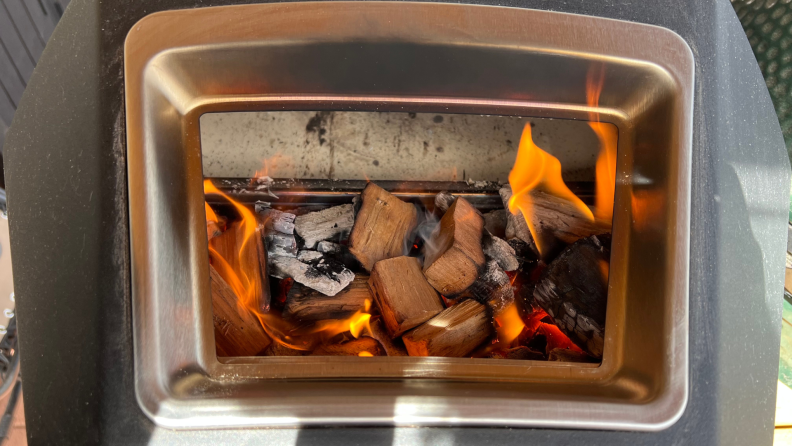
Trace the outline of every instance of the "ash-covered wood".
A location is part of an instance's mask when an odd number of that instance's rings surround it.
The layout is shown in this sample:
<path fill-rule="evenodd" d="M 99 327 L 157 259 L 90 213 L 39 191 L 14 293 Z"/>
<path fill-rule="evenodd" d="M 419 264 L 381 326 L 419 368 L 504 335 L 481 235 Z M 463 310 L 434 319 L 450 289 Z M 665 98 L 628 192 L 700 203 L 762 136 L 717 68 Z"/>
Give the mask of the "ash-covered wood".
<path fill-rule="evenodd" d="M 248 310 L 241 307 L 238 303 L 238 298 L 231 288 L 214 268 L 210 265 L 210 281 L 213 309 L 213 319 L 216 347 L 218 356 L 230 357 L 235 356 L 254 356 L 263 352 L 272 342 L 262 327 L 259 319 Z"/>
<path fill-rule="evenodd" d="M 317 261 L 323 258 L 324 254 L 320 252 L 316 251 L 308 250 L 300 250 L 297 255 L 297 259 L 303 262 L 307 263 L 313 261 Z"/>
<path fill-rule="evenodd" d="M 369 183 L 361 194 L 362 203 L 349 239 L 349 247 L 350 251 L 367 271 L 371 271 L 375 263 L 381 260 L 400 256 L 407 253 L 411 235 L 417 224 L 417 211 L 414 205 L 404 202 L 373 183 Z"/>
<path fill-rule="evenodd" d="M 462 357 L 470 353 L 493 334 L 493 327 L 484 305 L 472 300 L 466 300 L 445 310 L 433 318 L 403 336 L 403 340 L 410 356 L 429 356 Z"/>
<path fill-rule="evenodd" d="M 372 270 L 369 285 L 390 336 L 394 338 L 428 320 L 442 311 L 443 306 L 437 293 L 429 284 L 422 273 L 418 259 L 411 257 L 402 256 L 377 262 Z"/>
<path fill-rule="evenodd" d="M 331 254 L 341 254 L 344 250 L 344 246 L 337 243 L 326 241 L 321 241 L 316 245 L 316 250 L 322 253 Z"/>
<path fill-rule="evenodd" d="M 575 344 L 595 358 L 601 358 L 603 349 L 609 263 L 610 257 L 610 234 L 593 236 L 577 241 L 561 253 L 545 270 L 534 291 L 534 299 L 553 319 L 555 323 Z"/>
<path fill-rule="evenodd" d="M 456 197 L 448 192 L 443 191 L 436 194 L 434 202 L 435 209 L 439 210 L 441 213 L 445 213 L 453 203 Z"/>
<path fill-rule="evenodd" d="M 297 282 L 328 296 L 334 296 L 351 283 L 356 275 L 337 261 L 328 261 L 324 258 L 310 263 L 304 263 L 293 257 L 271 256 L 269 264 L 270 268 L 270 275 L 279 279 L 290 278 Z"/>
<path fill-rule="evenodd" d="M 439 224 L 425 245 L 426 253 L 424 264 L 424 274 L 429 282 L 438 292 L 447 297 L 457 296 L 473 284 L 478 276 L 478 271 L 485 263 L 484 253 L 481 245 L 483 226 L 483 219 L 476 209 L 463 198 L 457 198 L 442 218 Z"/>
<path fill-rule="evenodd" d="M 596 363 L 600 361 L 586 354 L 566 349 L 557 348 L 550 351 L 548 355 L 548 361 L 583 363 Z"/>
<path fill-rule="evenodd" d="M 286 320 L 305 321 L 314 321 L 326 319 L 342 319 L 366 308 L 366 300 L 370 305 L 374 301 L 368 286 L 368 276 L 358 276 L 345 288 L 333 296 L 327 296 L 315 290 L 298 283 L 291 288 L 287 296 L 282 315 Z"/>
<path fill-rule="evenodd" d="M 507 239 L 506 234 L 506 230 L 508 223 L 510 213 L 504 209 L 500 209 L 492 211 L 483 214 L 485 229 L 495 236 L 503 239 Z"/>
<path fill-rule="evenodd" d="M 535 252 L 534 248 L 529 244 L 518 238 L 512 238 L 507 242 L 512 248 L 519 263 L 519 268 L 523 269 L 538 264 L 539 259 Z"/>
<path fill-rule="evenodd" d="M 295 230 L 299 236 L 303 238 L 306 248 L 314 248 L 317 242 L 324 240 L 346 238 L 352 229 L 355 222 L 354 208 L 353 204 L 345 204 L 318 211 L 309 213 L 296 217 L 295 222 Z"/>
<path fill-rule="evenodd" d="M 297 244 L 295 236 L 274 231 L 266 235 L 266 245 L 268 254 L 274 256 L 296 257 L 298 252 Z"/>
<path fill-rule="evenodd" d="M 353 270 L 360 270 L 361 266 L 356 257 L 352 254 L 347 246 L 332 242 L 326 241 L 322 241 L 316 244 L 316 249 L 330 258 L 339 261 L 347 267 Z"/>
<path fill-rule="evenodd" d="M 227 264 L 228 268 L 220 268 L 219 271 L 232 271 L 236 274 L 244 273 L 249 281 L 248 288 L 260 298 L 257 304 L 259 310 L 265 312 L 269 311 L 270 304 L 269 281 L 267 271 L 268 255 L 262 237 L 260 228 L 256 229 L 249 239 L 245 239 L 245 232 L 241 224 L 238 222 L 231 225 L 226 231 L 210 240 L 209 245 L 216 254 Z M 212 262 L 221 261 L 215 258 L 211 258 Z M 224 278 L 227 282 L 231 280 L 228 276 Z"/>
<path fill-rule="evenodd" d="M 528 360 L 546 360 L 544 353 L 524 346 L 519 346 L 503 351 L 498 351 L 494 352 L 489 355 L 490 358 L 499 359 Z"/>
<path fill-rule="evenodd" d="M 275 231 L 285 234 L 294 234 L 296 215 L 271 208 L 262 208 L 257 205 L 255 208 L 258 216 L 259 223 L 266 227 L 267 233 Z"/>
<path fill-rule="evenodd" d="M 532 190 L 530 194 L 532 204 L 531 222 L 541 247 L 541 257 L 546 260 L 552 258 L 566 244 L 570 244 L 580 239 L 599 234 L 608 233 L 610 229 L 610 224 L 604 222 L 592 221 L 568 201 L 543 192 L 538 190 Z M 531 245 L 535 247 L 535 242 L 525 219 L 521 212 L 509 216 L 514 235 Z M 511 187 L 507 185 L 499 190 L 504 205 L 508 210 L 508 203 L 512 196 Z M 536 249 L 537 255 L 540 251 Z"/>
<path fill-rule="evenodd" d="M 392 340 L 381 318 L 370 321 L 371 336 L 379 342 L 385 350 L 387 356 L 408 356 L 408 353 L 400 338 L 394 339 Z"/>
<path fill-rule="evenodd" d="M 498 315 L 510 305 L 514 302 L 515 297 L 509 276 L 500 268 L 496 261 L 492 260 L 487 263 L 477 279 L 461 296 L 471 297 L 478 301 L 487 305 L 494 316 Z"/>
<path fill-rule="evenodd" d="M 385 350 L 379 342 L 371 337 L 363 336 L 363 337 L 339 344 L 334 344 L 322 345 L 312 352 L 311 356 L 386 356 Z"/>
<path fill-rule="evenodd" d="M 520 267 L 520 263 L 516 255 L 514 248 L 506 241 L 498 237 L 493 235 L 485 229 L 482 240 L 482 247 L 485 255 L 488 259 L 495 260 L 502 270 L 507 271 L 515 271 Z"/>

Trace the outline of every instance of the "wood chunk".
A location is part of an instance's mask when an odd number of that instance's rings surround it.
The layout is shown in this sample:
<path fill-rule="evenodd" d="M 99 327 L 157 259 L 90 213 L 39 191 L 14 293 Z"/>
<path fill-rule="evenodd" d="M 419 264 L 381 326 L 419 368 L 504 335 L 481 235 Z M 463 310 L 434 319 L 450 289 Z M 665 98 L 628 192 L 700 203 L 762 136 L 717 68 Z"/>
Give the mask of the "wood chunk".
<path fill-rule="evenodd" d="M 436 194 L 434 202 L 435 208 L 441 212 L 441 213 L 445 213 L 453 203 L 456 197 L 451 194 L 447 192 L 443 191 Z"/>
<path fill-rule="evenodd" d="M 296 217 L 295 222 L 295 230 L 299 236 L 303 238 L 305 242 L 305 247 L 310 249 L 314 248 L 317 242 L 334 238 L 346 238 L 352 229 L 355 222 L 354 208 L 353 204 L 345 204 L 318 211 L 309 213 Z"/>
<path fill-rule="evenodd" d="M 295 221 L 296 215 L 271 208 L 264 208 L 257 205 L 255 208 L 258 216 L 259 223 L 265 227 L 268 233 L 274 231 L 286 234 L 293 235 L 295 228 Z"/>
<path fill-rule="evenodd" d="M 408 356 L 408 353 L 400 338 L 393 340 L 388 333 L 384 324 L 381 318 L 370 321 L 371 336 L 379 342 L 385 350 L 387 356 Z"/>
<path fill-rule="evenodd" d="M 314 350 L 310 356 L 386 356 L 385 350 L 379 342 L 371 337 L 364 336 L 341 344 L 333 344 L 323 345 Z"/>
<path fill-rule="evenodd" d="M 258 272 L 249 276 L 251 292 L 259 296 L 258 309 L 264 312 L 270 311 L 270 291 L 267 269 L 268 256 L 265 249 L 260 229 L 257 228 L 245 247 L 244 230 L 240 222 L 236 222 L 220 235 L 210 240 L 209 244 L 212 249 L 218 255 L 228 264 L 229 269 L 239 275 L 241 271 L 248 275 L 252 271 Z M 227 275 L 227 269 L 218 267 L 218 271 Z M 230 277 L 222 277 L 227 282 L 231 281 Z M 241 265 L 239 252 L 243 253 Z M 211 258 L 212 263 L 218 260 Z"/>
<path fill-rule="evenodd" d="M 294 236 L 274 231 L 266 235 L 266 245 L 268 254 L 274 256 L 296 257 L 298 252 L 296 240 Z"/>
<path fill-rule="evenodd" d="M 506 230 L 510 214 L 506 209 L 499 209 L 483 214 L 484 222 L 484 227 L 493 235 L 506 240 Z"/>
<path fill-rule="evenodd" d="M 215 336 L 215 342 L 218 356 L 254 356 L 263 352 L 272 342 L 262 327 L 258 318 L 249 311 L 239 306 L 237 296 L 226 282 L 214 268 L 210 265 L 210 281 L 213 309 L 213 321 Z"/>
<path fill-rule="evenodd" d="M 304 263 L 293 257 L 270 256 L 270 275 L 279 279 L 292 278 L 297 282 L 328 296 L 334 296 L 352 282 L 355 276 L 353 272 L 349 270 L 338 262 L 328 261 L 312 264 Z"/>
<path fill-rule="evenodd" d="M 467 300 L 445 310 L 417 328 L 405 334 L 402 338 L 410 356 L 431 356 L 462 357 L 468 354 L 492 335 L 494 330 L 489 318 L 483 305 L 473 300 Z"/>
<path fill-rule="evenodd" d="M 600 361 L 584 353 L 581 353 L 567 349 L 556 348 L 550 351 L 548 355 L 548 361 L 583 363 L 596 363 Z"/>
<path fill-rule="evenodd" d="M 526 360 L 545 360 L 545 356 L 542 352 L 523 346 L 519 346 L 503 351 L 498 351 L 494 352 L 489 355 L 490 358 L 501 359 Z"/>
<path fill-rule="evenodd" d="M 566 244 L 570 244 L 580 239 L 599 234 L 610 232 L 610 223 L 590 220 L 568 201 L 543 192 L 539 190 L 534 190 L 529 193 L 533 203 L 531 221 L 542 248 L 541 257 L 545 260 L 552 258 Z M 535 247 L 535 243 L 527 223 L 521 212 L 516 215 L 511 214 L 510 218 L 515 236 Z M 499 192 L 505 207 L 508 209 L 508 202 L 512 196 L 511 186 L 504 186 Z M 536 253 L 540 254 L 538 249 L 534 248 Z"/>
<path fill-rule="evenodd" d="M 515 255 L 520 265 L 519 268 L 524 269 L 528 267 L 534 266 L 539 263 L 539 259 L 535 252 L 535 248 L 519 238 L 511 238 L 507 243 L 514 249 Z"/>
<path fill-rule="evenodd" d="M 435 316 L 443 310 L 443 305 L 436 291 L 431 287 L 422 274 L 418 259 L 411 257 L 402 256 L 377 262 L 372 270 L 369 285 L 373 295 L 382 315 L 386 328 L 393 339 L 406 331 L 415 327 Z"/>
<path fill-rule="evenodd" d="M 426 244 L 426 254 L 423 271 L 428 281 L 438 292 L 447 297 L 453 297 L 460 294 L 473 284 L 478 276 L 478 270 L 484 266 L 485 259 L 481 244 L 483 227 L 483 219 L 473 206 L 463 198 L 457 198 L 440 221 L 438 226 Z"/>
<path fill-rule="evenodd" d="M 512 246 L 504 240 L 491 234 L 485 229 L 482 241 L 482 247 L 486 257 L 497 262 L 501 269 L 505 271 L 515 271 L 520 267 L 520 263 Z"/>
<path fill-rule="evenodd" d="M 461 295 L 473 298 L 479 302 L 485 304 L 491 311 L 493 316 L 497 316 L 511 304 L 515 301 L 514 293 L 509 276 L 502 270 L 494 260 L 488 262 L 476 281 Z"/>
<path fill-rule="evenodd" d="M 374 300 L 368 286 L 368 276 L 358 276 L 344 289 L 334 296 L 328 296 L 298 283 L 292 286 L 288 294 L 282 314 L 284 319 L 302 321 L 314 321 L 328 319 L 345 319 L 356 312 L 366 309 L 366 300 L 371 304 Z"/>
<path fill-rule="evenodd" d="M 534 300 L 540 306 L 553 318 L 555 323 L 575 344 L 595 358 L 601 358 L 603 353 L 605 318 L 606 312 L 608 275 L 610 255 L 610 234 L 587 237 L 574 243 L 561 253 L 544 271 L 534 291 Z"/>
<path fill-rule="evenodd" d="M 368 183 L 362 194 L 362 203 L 349 239 L 349 247 L 350 251 L 367 271 L 371 271 L 376 262 L 406 254 L 409 247 L 410 237 L 417 224 L 418 218 L 417 211 L 414 205 L 404 202 L 373 183 Z"/>

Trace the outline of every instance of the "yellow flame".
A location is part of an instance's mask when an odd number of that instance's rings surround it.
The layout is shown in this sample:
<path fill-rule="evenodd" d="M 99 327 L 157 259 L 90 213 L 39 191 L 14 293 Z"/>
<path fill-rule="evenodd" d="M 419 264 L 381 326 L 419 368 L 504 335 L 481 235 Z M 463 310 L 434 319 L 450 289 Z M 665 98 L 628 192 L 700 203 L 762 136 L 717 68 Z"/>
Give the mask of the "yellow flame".
<path fill-rule="evenodd" d="M 217 216 L 213 209 L 205 202 L 205 206 L 206 220 L 209 222 L 213 222 L 217 223 L 219 221 Z"/>
<path fill-rule="evenodd" d="M 366 351 L 363 351 L 359 352 L 358 356 L 363 357 L 371 357 L 375 356 L 371 353 Z"/>
<path fill-rule="evenodd" d="M 589 114 L 589 125 L 596 135 L 599 141 L 600 147 L 595 169 L 596 175 L 595 211 L 598 220 L 612 221 L 615 192 L 617 146 L 618 136 L 616 127 L 610 124 L 600 122 L 599 112 L 592 110 Z M 595 110 L 599 105 L 599 100 L 604 82 L 604 64 L 602 64 L 598 74 L 594 68 L 588 72 L 586 89 L 588 105 Z"/>
<path fill-rule="evenodd" d="M 508 345 L 521 334 L 526 325 L 520 316 L 516 306 L 513 302 L 495 318 L 499 325 L 496 329 L 499 341 L 505 345 Z"/>
<path fill-rule="evenodd" d="M 541 189 L 550 194 L 570 202 L 585 217 L 593 221 L 594 217 L 591 211 L 565 184 L 562 178 L 560 161 L 555 157 L 541 149 L 533 142 L 530 123 L 526 123 L 521 138 L 515 163 L 509 175 L 509 180 L 513 194 L 508 204 L 509 210 L 514 214 L 520 211 L 524 216 L 538 250 L 542 253 L 542 248 L 534 227 L 532 223 L 533 202 L 529 193 L 535 189 Z"/>

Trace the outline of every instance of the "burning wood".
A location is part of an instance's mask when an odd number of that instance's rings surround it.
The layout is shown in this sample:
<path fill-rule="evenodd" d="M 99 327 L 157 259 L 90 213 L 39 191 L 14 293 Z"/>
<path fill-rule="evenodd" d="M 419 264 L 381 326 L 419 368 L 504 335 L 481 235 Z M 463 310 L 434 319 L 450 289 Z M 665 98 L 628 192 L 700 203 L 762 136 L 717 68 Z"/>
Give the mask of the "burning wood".
<path fill-rule="evenodd" d="M 349 239 L 349 249 L 366 271 L 370 271 L 378 261 L 404 255 L 409 244 L 408 240 L 417 224 L 417 210 L 412 204 L 405 203 L 373 183 L 369 183 L 362 193 L 362 203 Z"/>
<path fill-rule="evenodd" d="M 470 353 L 493 334 L 493 328 L 483 305 L 473 300 L 467 300 L 445 310 L 433 318 L 403 336 L 403 340 L 408 351 L 411 356 L 432 356 L 461 357 Z"/>
<path fill-rule="evenodd" d="M 453 203 L 456 198 L 451 194 L 447 192 L 439 192 L 435 197 L 434 204 L 436 209 L 440 211 L 441 213 L 445 213 Z"/>
<path fill-rule="evenodd" d="M 483 251 L 487 258 L 495 260 L 502 270 L 507 271 L 515 271 L 520 267 L 520 263 L 517 257 L 515 249 L 508 243 L 502 239 L 491 234 L 485 229 L 482 242 Z"/>
<path fill-rule="evenodd" d="M 366 308 L 366 302 L 370 303 L 374 300 L 369 289 L 367 276 L 358 276 L 345 288 L 333 296 L 328 296 L 298 283 L 293 286 L 288 294 L 282 314 L 286 320 L 312 321 L 327 319 L 342 319 Z"/>
<path fill-rule="evenodd" d="M 269 263 L 270 269 L 270 275 L 279 279 L 290 278 L 297 282 L 328 296 L 334 296 L 351 283 L 356 275 L 338 262 L 320 260 L 314 261 L 310 264 L 302 262 L 294 257 L 272 256 Z"/>
<path fill-rule="evenodd" d="M 309 213 L 296 217 L 294 228 L 298 235 L 303 238 L 305 247 L 310 249 L 314 248 L 317 242 L 324 240 L 346 238 L 352 229 L 355 222 L 354 206 L 351 204 L 336 206 L 323 210 Z"/>
<path fill-rule="evenodd" d="M 481 245 L 483 225 L 483 218 L 464 198 L 457 198 L 440 221 L 439 225 L 426 245 L 427 251 L 424 266 L 424 274 L 431 285 L 439 292 L 445 296 L 457 296 L 473 284 L 478 276 L 478 270 L 486 263 Z"/>
<path fill-rule="evenodd" d="M 575 344 L 595 358 L 601 358 L 603 351 L 605 318 L 607 298 L 607 284 L 610 254 L 610 235 L 601 235 L 587 238 L 574 243 L 559 255 L 545 270 L 534 292 L 534 299 L 554 320 L 556 324 Z"/>
<path fill-rule="evenodd" d="M 538 190 L 534 190 L 529 193 L 532 204 L 530 220 L 539 241 L 538 245 L 542 247 L 541 258 L 546 259 L 551 258 L 566 244 L 570 244 L 580 239 L 593 235 L 606 233 L 610 231 L 609 225 L 601 222 L 594 221 L 580 211 L 579 207 L 562 198 Z M 513 235 L 529 244 L 536 254 L 540 253 L 523 212 L 510 215 L 509 220 L 513 229 Z M 506 207 L 512 198 L 511 187 L 507 186 L 500 189 L 500 195 Z"/>
<path fill-rule="evenodd" d="M 363 337 L 339 344 L 322 345 L 312 352 L 312 356 L 386 356 L 385 350 L 379 342 L 371 337 L 363 336 Z"/>
<path fill-rule="evenodd" d="M 371 336 L 379 342 L 386 351 L 387 356 L 408 356 L 408 353 L 402 342 L 397 338 L 396 340 L 392 339 L 388 333 L 381 318 L 370 322 Z"/>
<path fill-rule="evenodd" d="M 213 321 L 216 347 L 218 356 L 253 356 L 261 353 L 271 344 L 271 340 L 262 327 L 257 317 L 237 304 L 238 299 L 231 288 L 214 268 L 210 265 L 210 282 L 213 310 Z"/>
<path fill-rule="evenodd" d="M 442 311 L 443 306 L 437 293 L 428 283 L 421 272 L 420 265 L 416 258 L 402 256 L 378 261 L 372 270 L 369 285 L 388 331 L 392 339 L 428 320 Z"/>
<path fill-rule="evenodd" d="M 514 302 L 515 294 L 509 277 L 498 265 L 496 261 L 493 260 L 488 262 L 482 272 L 474 283 L 461 295 L 464 297 L 471 297 L 482 303 L 486 304 L 494 316 L 498 315 L 510 305 Z"/>
<path fill-rule="evenodd" d="M 268 311 L 270 306 L 269 283 L 267 272 L 267 264 L 268 256 L 259 230 L 255 229 L 252 234 L 246 234 L 244 224 L 234 224 L 222 234 L 210 240 L 210 247 L 220 259 L 224 261 L 228 268 L 219 269 L 225 280 L 230 281 L 228 274 L 232 274 L 236 271 L 248 270 L 249 274 L 245 274 L 248 281 L 248 287 L 251 295 L 255 295 L 258 301 L 256 306 L 259 311 Z M 237 289 L 236 293 L 243 296 L 245 290 Z"/>

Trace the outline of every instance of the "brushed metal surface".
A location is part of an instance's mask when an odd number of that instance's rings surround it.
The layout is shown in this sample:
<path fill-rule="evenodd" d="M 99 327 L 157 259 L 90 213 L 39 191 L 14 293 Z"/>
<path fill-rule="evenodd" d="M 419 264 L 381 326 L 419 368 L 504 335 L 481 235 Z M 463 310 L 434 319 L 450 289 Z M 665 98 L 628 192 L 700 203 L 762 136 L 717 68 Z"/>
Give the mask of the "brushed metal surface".
<path fill-rule="evenodd" d="M 357 2 L 319 2 L 196 9 L 152 14 L 134 25 L 125 42 L 125 65 L 136 391 L 141 408 L 158 425 L 176 428 L 342 424 L 539 426 L 657 431 L 674 423 L 684 410 L 688 392 L 688 265 L 693 63 L 691 51 L 680 37 L 665 29 L 619 21 L 531 10 L 442 4 Z M 589 69 L 604 64 L 606 80 L 597 111 L 620 129 L 617 192 L 604 358 L 601 366 L 445 358 L 239 358 L 220 364 L 214 351 L 203 204 L 199 117 L 208 112 L 254 110 L 373 110 L 491 114 L 586 119 L 585 82 Z"/>

